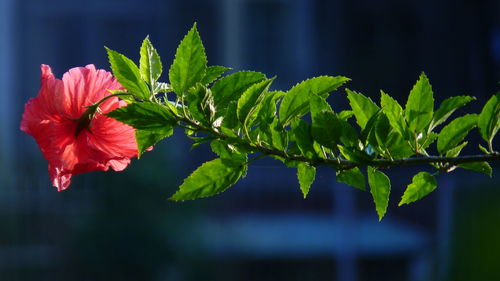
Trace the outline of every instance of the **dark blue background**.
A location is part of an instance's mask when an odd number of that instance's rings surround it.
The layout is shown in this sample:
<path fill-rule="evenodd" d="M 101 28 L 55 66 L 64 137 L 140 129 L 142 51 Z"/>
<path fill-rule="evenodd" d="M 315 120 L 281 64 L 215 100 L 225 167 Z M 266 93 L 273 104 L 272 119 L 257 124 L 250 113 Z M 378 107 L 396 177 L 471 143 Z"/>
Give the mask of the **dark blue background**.
<path fill-rule="evenodd" d="M 321 168 L 307 200 L 302 199 L 294 171 L 272 160 L 257 161 L 250 167 L 248 176 L 221 196 L 176 204 L 166 200 L 197 165 L 215 156 L 205 147 L 189 151 L 190 143 L 179 131 L 122 172 L 98 172 L 76 176 L 69 190 L 59 193 L 50 185 L 46 164 L 33 139 L 18 130 L 24 103 L 38 92 L 40 63 L 49 64 L 59 78 L 69 68 L 93 63 L 99 68 L 109 69 L 103 45 L 138 60 L 139 45 L 148 33 L 163 59 L 164 69 L 168 69 L 179 41 L 196 20 L 211 65 L 224 65 L 239 70 L 254 70 L 278 77 L 272 87 L 285 90 L 304 79 L 318 75 L 343 75 L 353 79 L 347 86 L 378 101 L 380 88 L 396 97 L 402 104 L 421 71 L 429 75 L 437 103 L 450 96 L 465 94 L 476 96 L 479 100 L 460 112 L 476 112 L 497 89 L 500 76 L 500 6 L 498 1 L 439 1 L 217 0 L 128 1 L 0 0 L 0 9 L 0 280 L 340 280 L 500 280 L 500 185 L 498 176 L 491 179 L 467 171 L 438 176 L 438 189 L 426 198 L 409 206 L 395 207 L 405 187 L 416 172 L 415 168 L 403 168 L 387 171 L 392 181 L 391 202 L 386 216 L 379 224 L 369 195 L 335 182 L 334 171 Z M 345 93 L 337 92 L 330 100 L 335 111 L 346 107 Z M 472 132 L 473 143 L 480 142 L 477 131 Z M 470 147 L 467 153 L 477 153 L 476 147 Z M 493 170 L 498 174 L 498 163 Z"/>

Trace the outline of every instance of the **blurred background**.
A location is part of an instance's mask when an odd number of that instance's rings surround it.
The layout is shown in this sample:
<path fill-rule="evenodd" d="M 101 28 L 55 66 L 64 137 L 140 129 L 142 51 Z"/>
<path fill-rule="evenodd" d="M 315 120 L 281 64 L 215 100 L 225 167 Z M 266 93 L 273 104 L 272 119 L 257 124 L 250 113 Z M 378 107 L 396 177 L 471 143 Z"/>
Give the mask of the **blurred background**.
<path fill-rule="evenodd" d="M 58 78 L 70 68 L 90 64 L 109 70 L 104 45 L 138 61 L 140 44 L 148 33 L 162 57 L 165 70 L 171 64 L 177 44 L 196 21 L 211 65 L 223 65 L 238 70 L 257 70 L 278 78 L 273 86 L 285 90 L 301 80 L 318 75 L 343 75 L 353 79 L 348 86 L 378 101 L 380 88 L 396 97 L 402 104 L 421 71 L 425 71 L 433 86 L 436 103 L 452 95 L 473 95 L 479 99 L 460 112 L 478 112 L 489 97 L 499 89 L 500 71 L 500 2 L 492 0 L 397 1 L 339 0 L 95 0 L 78 1 L 58 0 L 0 0 L 0 280 L 166 280 L 170 281 L 225 280 L 330 280 L 347 281 L 380 280 L 500 280 L 500 170 L 497 162 L 493 168 L 496 175 L 491 179 L 479 174 L 458 171 L 438 177 L 438 189 L 424 199 L 409 206 L 397 207 L 397 202 L 416 170 L 409 167 L 387 171 L 392 183 L 391 201 L 386 217 L 379 223 L 370 195 L 338 183 L 332 170 L 320 168 L 307 200 L 302 199 L 294 171 L 273 160 L 260 160 L 251 165 L 248 176 L 222 195 L 184 203 L 166 201 L 197 165 L 215 157 L 205 146 L 190 150 L 190 142 L 180 131 L 122 172 L 96 172 L 75 176 L 69 190 L 59 193 L 49 184 L 47 164 L 33 139 L 19 131 L 24 102 L 37 94 L 40 83 L 40 64 L 49 64 Z M 346 107 L 345 94 L 339 91 L 330 100 L 335 111 Z M 480 141 L 476 130 L 471 135 L 474 144 Z M 470 147 L 467 153 L 478 153 L 477 147 Z"/>

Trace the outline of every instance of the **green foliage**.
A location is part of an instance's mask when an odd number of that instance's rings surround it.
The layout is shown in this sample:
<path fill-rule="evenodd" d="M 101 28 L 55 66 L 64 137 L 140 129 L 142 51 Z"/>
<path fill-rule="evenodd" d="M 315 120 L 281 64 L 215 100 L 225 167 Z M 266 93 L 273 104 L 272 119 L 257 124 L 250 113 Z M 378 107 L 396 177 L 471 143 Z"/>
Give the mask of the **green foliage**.
<path fill-rule="evenodd" d="M 203 164 L 190 175 L 184 181 L 177 192 L 173 196 L 169 198 L 170 200 L 179 201 L 201 198 L 211 196 L 222 192 L 226 190 L 245 174 L 247 167 L 246 163 L 218 158 Z"/>
<path fill-rule="evenodd" d="M 498 131 L 500 127 L 500 92 L 490 98 L 486 104 L 483 108 L 478 118 L 477 124 L 481 135 L 484 140 L 487 141 L 490 147 L 490 152 L 493 152 L 491 147 L 493 138 Z"/>
<path fill-rule="evenodd" d="M 366 182 L 365 178 L 363 174 L 358 167 L 356 167 L 351 169 L 345 170 L 337 171 L 336 176 L 337 181 L 342 182 L 346 184 L 359 189 L 363 191 L 366 191 Z"/>
<path fill-rule="evenodd" d="M 237 72 L 223 78 L 215 82 L 211 88 L 214 98 L 214 104 L 217 108 L 222 110 L 232 101 L 237 101 L 244 92 L 251 86 L 256 83 L 260 82 L 265 79 L 265 75 L 261 73 L 257 72 L 249 71 L 240 71 L 242 72 Z"/>
<path fill-rule="evenodd" d="M 279 116 L 280 121 L 283 127 L 287 125 L 295 118 L 300 118 L 308 112 L 309 100 L 314 96 L 319 96 L 326 98 L 329 92 L 332 92 L 351 79 L 340 76 L 333 77 L 327 76 L 320 76 L 322 77 L 317 77 L 306 80 L 292 87 L 285 95 L 280 105 Z"/>
<path fill-rule="evenodd" d="M 143 42 L 140 51 L 140 72 L 142 79 L 154 89 L 157 81 L 160 77 L 162 73 L 162 64 L 159 56 L 156 49 L 153 46 L 148 37 L 146 37 Z"/>
<path fill-rule="evenodd" d="M 224 191 L 246 175 L 248 163 L 265 156 L 272 157 L 297 170 L 297 178 L 304 198 L 308 195 L 316 174 L 316 166 L 326 166 L 336 170 L 336 180 L 364 191 L 366 187 L 366 178 L 361 169 L 367 166 L 367 180 L 379 219 L 383 218 L 388 207 L 391 187 L 389 178 L 379 170 L 397 166 L 427 164 L 438 173 L 446 173 L 458 168 L 480 172 L 492 177 L 492 169 L 488 162 L 500 160 L 500 153 L 494 150 L 492 141 L 500 126 L 500 92 L 490 98 L 479 115 L 471 114 L 460 116 L 448 123 L 448 118 L 458 109 L 475 99 L 469 95 L 446 98 L 435 112 L 432 87 L 426 75 L 422 73 L 410 92 L 404 109 L 393 97 L 381 90 L 379 104 L 361 93 L 345 89 L 350 108 L 336 113 L 327 101 L 329 93 L 336 90 L 351 79 L 341 76 L 319 76 L 300 82 L 287 91 L 268 91 L 275 78 L 269 79 L 262 73 L 242 70 L 223 77 L 228 68 L 221 66 L 208 66 L 204 48 L 195 24 L 181 41 L 170 69 L 168 82 L 160 81 L 163 67 L 158 53 L 147 37 L 141 45 L 139 67 L 123 55 L 107 48 L 113 74 L 127 91 L 110 91 L 111 95 L 124 99 L 129 104 L 106 115 L 135 128 L 139 154 L 149 149 L 159 141 L 172 135 L 174 127 L 181 127 L 194 142 L 193 147 L 208 143 L 218 158 L 203 164 L 184 180 L 179 189 L 170 199 L 178 201 L 211 196 Z M 419 172 L 405 190 L 399 205 L 408 204 L 424 197 L 438 187 L 435 177 L 428 172 Z M 461 156 L 463 148 L 468 144 L 467 135 L 476 125 L 483 139 L 488 143 L 488 148 L 478 145 L 483 155 Z M 440 155 L 434 156 L 429 152 L 437 149 Z M 443 124 L 439 134 L 433 130 Z"/>
<path fill-rule="evenodd" d="M 348 89 L 346 89 L 348 99 L 353 112 L 357 122 L 361 129 L 364 129 L 370 119 L 378 112 L 380 108 L 369 98 L 360 93 L 355 92 Z"/>
<path fill-rule="evenodd" d="M 370 191 L 372 195 L 375 205 L 376 211 L 378 215 L 380 221 L 382 219 L 386 212 L 388 205 L 391 186 L 389 178 L 383 173 L 379 171 L 371 166 L 368 166 L 368 182 L 370 187 Z"/>
<path fill-rule="evenodd" d="M 305 163 L 299 163 L 297 167 L 297 175 L 300 186 L 300 188 L 303 194 L 303 195 L 305 199 L 308 193 L 309 193 L 310 187 L 313 182 L 315 178 L 316 170 L 316 168 Z"/>
<path fill-rule="evenodd" d="M 480 162 L 474 162 L 459 164 L 458 167 L 465 169 L 474 171 L 482 173 L 490 177 L 491 179 L 492 175 L 492 169 L 488 162 L 482 161 Z"/>
<path fill-rule="evenodd" d="M 433 93 L 432 88 L 428 79 L 426 75 L 423 72 L 414 86 L 410 92 L 405 109 L 405 116 L 408 123 L 409 129 L 413 132 L 418 133 L 428 126 L 431 121 L 433 116 L 434 102 Z"/>
<path fill-rule="evenodd" d="M 128 58 L 121 54 L 106 47 L 110 64 L 114 75 L 120 84 L 132 94 L 139 99 L 144 100 L 149 100 L 150 92 L 145 82 L 141 77 L 140 71 L 136 64 Z"/>
<path fill-rule="evenodd" d="M 196 23 L 183 39 L 177 49 L 174 61 L 169 70 L 169 76 L 170 82 L 174 90 L 177 94 L 182 95 L 191 87 L 205 78 L 207 65 L 207 60 L 202 42 L 196 27 Z"/>
<path fill-rule="evenodd" d="M 477 114 L 467 114 L 467 115 L 457 118 L 451 122 L 441 130 L 438 137 L 437 148 L 440 153 L 446 152 L 448 150 L 454 148 L 457 144 L 461 142 L 470 130 L 476 126 Z"/>
<path fill-rule="evenodd" d="M 437 182 L 434 176 L 427 172 L 421 172 L 413 177 L 412 182 L 407 188 L 403 195 L 399 205 L 400 206 L 404 204 L 408 204 L 412 202 L 416 201 L 422 198 L 430 193 L 435 190 L 437 186 Z"/>

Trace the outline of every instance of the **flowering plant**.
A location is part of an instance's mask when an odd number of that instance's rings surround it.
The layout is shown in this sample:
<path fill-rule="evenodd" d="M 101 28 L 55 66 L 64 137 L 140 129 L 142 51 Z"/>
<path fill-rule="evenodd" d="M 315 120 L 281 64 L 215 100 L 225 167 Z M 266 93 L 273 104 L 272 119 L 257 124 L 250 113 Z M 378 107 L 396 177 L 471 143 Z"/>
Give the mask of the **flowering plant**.
<path fill-rule="evenodd" d="M 49 164 L 49 172 L 54 185 L 60 190 L 67 188 L 71 175 L 96 170 L 123 170 L 134 156 L 138 156 L 159 141 L 172 135 L 174 127 L 183 127 L 196 146 L 207 143 L 219 157 L 203 164 L 187 177 L 177 191 L 170 199 L 178 201 L 210 196 L 223 192 L 245 176 L 250 162 L 262 157 L 272 157 L 297 170 L 298 183 L 305 198 L 308 194 L 318 166 L 327 166 L 336 170 L 336 180 L 364 191 L 367 182 L 380 220 L 384 216 L 389 202 L 390 179 L 380 170 L 396 166 L 429 164 L 435 173 L 423 171 L 416 174 L 402 196 L 399 205 L 411 203 L 424 197 L 437 188 L 436 175 L 450 172 L 458 168 L 481 172 L 491 177 L 492 169 L 488 162 L 500 160 L 500 153 L 493 148 L 493 140 L 500 127 L 500 93 L 492 95 L 479 114 L 468 114 L 456 118 L 444 125 L 454 112 L 476 98 L 468 96 L 457 96 L 446 99 L 435 109 L 432 87 L 426 75 L 422 73 L 410 92 L 404 108 L 388 94 L 382 91 L 378 105 L 363 94 L 344 88 L 351 108 L 336 113 L 327 101 L 329 94 L 344 86 L 351 79 L 341 76 L 321 76 L 302 81 L 287 91 L 269 90 L 274 78 L 267 78 L 262 72 L 240 71 L 221 77 L 229 68 L 221 66 L 208 66 L 204 48 L 195 24 L 180 43 L 174 60 L 168 71 L 169 83 L 159 81 L 164 69 L 160 57 L 148 37 L 141 44 L 139 66 L 122 54 L 106 48 L 114 78 L 108 73 L 90 66 L 72 69 L 59 80 L 55 79 L 47 66 L 42 66 L 42 87 L 38 96 L 27 103 L 20 129 L 34 136 Z M 465 139 L 470 131 L 477 128 L 486 146 L 479 144 L 480 154 L 462 156 L 461 151 L 469 143 Z"/>

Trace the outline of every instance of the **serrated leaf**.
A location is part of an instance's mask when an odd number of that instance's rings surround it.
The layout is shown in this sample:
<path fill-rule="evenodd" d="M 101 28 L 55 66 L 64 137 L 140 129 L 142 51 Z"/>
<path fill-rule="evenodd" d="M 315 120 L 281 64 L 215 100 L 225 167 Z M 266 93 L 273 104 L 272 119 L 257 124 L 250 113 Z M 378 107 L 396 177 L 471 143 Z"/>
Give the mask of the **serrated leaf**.
<path fill-rule="evenodd" d="M 365 151 L 361 151 L 357 149 L 354 147 L 348 147 L 340 145 L 337 146 L 343 157 L 350 161 L 361 164 L 366 164 L 371 163 L 369 162 L 373 160 L 373 156 L 368 155 Z"/>
<path fill-rule="evenodd" d="M 412 182 L 406 189 L 398 206 L 416 201 L 422 198 L 430 193 L 435 190 L 437 186 L 437 182 L 434 176 L 427 172 L 421 172 L 413 177 Z"/>
<path fill-rule="evenodd" d="M 320 96 L 325 98 L 328 93 L 335 90 L 351 79 L 340 76 L 330 77 L 332 76 L 321 76 L 306 80 L 292 87 L 285 95 L 281 103 L 279 110 L 279 117 L 281 125 L 284 127 L 290 123 L 295 118 L 300 118 L 308 112 L 309 106 L 309 101 L 314 95 Z"/>
<path fill-rule="evenodd" d="M 359 189 L 363 191 L 366 191 L 366 185 L 365 178 L 363 174 L 358 167 L 356 167 L 351 169 L 339 171 L 336 172 L 336 177 L 337 181 L 344 183 L 348 185 Z"/>
<path fill-rule="evenodd" d="M 412 156 L 414 153 L 412 149 L 408 143 L 398 132 L 394 130 L 389 134 L 386 147 L 390 154 L 393 158 L 404 158 Z"/>
<path fill-rule="evenodd" d="M 382 155 L 386 149 L 389 135 L 392 129 L 390 125 L 389 121 L 385 114 L 378 114 L 374 124 L 373 128 L 370 133 L 369 142 L 372 146 L 377 148 Z"/>
<path fill-rule="evenodd" d="M 300 188 L 303 194 L 303 195 L 305 199 L 315 178 L 316 172 L 316 168 L 305 163 L 301 162 L 297 165 L 297 175 L 300 186 Z"/>
<path fill-rule="evenodd" d="M 450 149 L 454 147 L 463 140 L 470 130 L 476 126 L 477 120 L 477 114 L 469 114 L 457 118 L 444 127 L 439 134 L 437 144 L 437 148 L 440 153 L 443 153 Z"/>
<path fill-rule="evenodd" d="M 173 92 L 173 88 L 167 83 L 159 82 L 157 82 L 154 89 L 156 93 L 166 93 Z"/>
<path fill-rule="evenodd" d="M 237 101 L 231 101 L 227 106 L 222 124 L 223 127 L 230 129 L 235 129 L 238 125 L 239 124 L 237 116 Z"/>
<path fill-rule="evenodd" d="M 488 162 L 470 162 L 472 163 L 467 163 L 459 164 L 458 167 L 465 169 L 474 171 L 479 172 L 485 174 L 491 178 L 492 176 L 492 169 Z"/>
<path fill-rule="evenodd" d="M 213 152 L 217 154 L 220 158 L 225 159 L 227 159 L 243 163 L 247 161 L 247 155 L 238 151 L 237 148 L 232 145 L 230 145 L 223 141 L 217 140 L 215 140 L 211 142 L 210 146 Z"/>
<path fill-rule="evenodd" d="M 380 103 L 382 108 L 382 110 L 387 117 L 391 125 L 401 136 L 405 136 L 407 127 L 405 121 L 402 108 L 399 103 L 387 94 L 381 90 L 381 99 Z"/>
<path fill-rule="evenodd" d="M 489 143 L 491 143 L 494 136 L 500 128 L 500 92 L 490 98 L 483 108 L 478 118 L 478 128 L 481 135 L 483 139 Z"/>
<path fill-rule="evenodd" d="M 155 49 L 150 41 L 148 35 L 144 40 L 141 46 L 140 53 L 140 72 L 142 79 L 152 87 L 155 87 L 156 82 L 162 74 L 162 64 L 159 56 L 156 49 Z"/>
<path fill-rule="evenodd" d="M 355 115 L 354 114 L 352 110 L 344 110 L 340 112 L 339 111 L 338 116 L 341 120 L 346 121 L 351 118 L 351 117 Z"/>
<path fill-rule="evenodd" d="M 429 126 L 429 131 L 441 124 L 445 122 L 450 115 L 456 110 L 461 107 L 462 107 L 471 101 L 475 99 L 474 97 L 466 96 L 457 96 L 448 98 L 442 102 L 439 108 L 433 115 L 430 127 Z"/>
<path fill-rule="evenodd" d="M 205 54 L 205 50 L 195 24 L 182 40 L 176 51 L 175 59 L 169 70 L 169 75 L 170 83 L 176 93 L 182 95 L 191 87 L 202 80 L 205 77 L 207 65 L 207 59 Z"/>
<path fill-rule="evenodd" d="M 191 175 L 187 177 L 174 195 L 168 199 L 178 201 L 189 200 L 211 196 L 223 192 L 235 183 L 243 176 L 247 169 L 247 165 L 240 162 L 218 158 L 203 164 L 194 171 Z"/>
<path fill-rule="evenodd" d="M 314 142 L 311 131 L 311 126 L 303 120 L 297 118 L 292 124 L 292 133 L 294 137 L 296 143 L 299 149 L 304 156 L 309 159 L 313 159 L 317 157 L 313 146 Z"/>
<path fill-rule="evenodd" d="M 453 148 L 446 151 L 446 157 L 457 157 L 460 153 L 462 149 L 466 146 L 468 142 L 466 141 L 461 144 Z"/>
<path fill-rule="evenodd" d="M 248 118 L 248 125 L 251 127 L 256 125 L 259 123 L 264 124 L 268 124 L 274 121 L 276 116 L 277 108 L 277 104 L 279 100 L 285 93 L 281 91 L 274 91 L 270 92 L 266 92 L 263 101 L 258 104 L 256 108 L 253 112 Z"/>
<path fill-rule="evenodd" d="M 135 134 L 136 140 L 138 147 L 138 157 L 139 159 L 141 154 L 161 140 L 170 136 L 173 134 L 173 126 L 168 125 L 152 130 L 141 130 L 137 129 Z"/>
<path fill-rule="evenodd" d="M 405 110 L 405 116 L 410 130 L 414 132 L 420 132 L 429 125 L 433 117 L 434 103 L 432 88 L 427 76 L 422 72 L 418 80 L 410 92 L 406 105 Z"/>
<path fill-rule="evenodd" d="M 146 84 L 142 79 L 139 69 L 135 63 L 131 60 L 125 56 L 106 47 L 105 46 L 113 74 L 116 78 L 119 83 L 132 94 L 138 98 L 145 101 L 149 100 L 151 94 Z"/>
<path fill-rule="evenodd" d="M 315 140 L 322 145 L 332 149 L 336 147 L 342 134 L 342 126 L 338 118 L 330 107 L 327 102 L 318 96 L 315 95 L 310 98 L 310 106 L 312 122 L 312 135 Z"/>
<path fill-rule="evenodd" d="M 237 107 L 237 113 L 238 119 L 241 123 L 246 124 L 247 119 L 253 112 L 262 101 L 263 100 L 268 89 L 274 78 L 272 79 L 268 79 L 253 85 L 246 90 L 241 96 L 238 100 Z"/>
<path fill-rule="evenodd" d="M 225 72 L 231 69 L 223 66 L 211 66 L 207 67 L 205 75 L 201 82 L 201 83 L 205 85 L 213 82 Z"/>
<path fill-rule="evenodd" d="M 380 221 L 385 214 L 388 206 L 389 198 L 390 191 L 391 187 L 389 178 L 383 173 L 368 165 L 368 182 L 370 187 L 370 191 L 372 195 L 375 205 L 378 216 Z"/>
<path fill-rule="evenodd" d="M 241 71 L 222 78 L 217 81 L 213 84 L 211 88 L 214 99 L 214 103 L 217 109 L 221 109 L 225 108 L 232 101 L 237 101 L 244 92 L 251 86 L 264 80 L 266 76 L 262 73 L 250 71 Z"/>
<path fill-rule="evenodd" d="M 360 93 L 355 92 L 348 89 L 346 89 L 348 99 L 353 112 L 357 122 L 361 129 L 364 129 L 368 121 L 374 115 L 378 112 L 380 108 L 369 98 Z"/>
<path fill-rule="evenodd" d="M 419 146 L 420 144 L 420 149 L 425 149 L 429 147 L 438 137 L 438 134 L 434 133 L 435 132 L 430 132 L 425 138 L 421 139 L 418 140 Z"/>
<path fill-rule="evenodd" d="M 140 103 L 133 103 L 123 107 L 118 108 L 106 114 L 108 116 L 137 129 L 144 130 L 152 130 L 168 126 L 170 127 L 176 123 L 176 119 L 168 109 L 162 105 L 151 103 L 144 102 Z"/>

